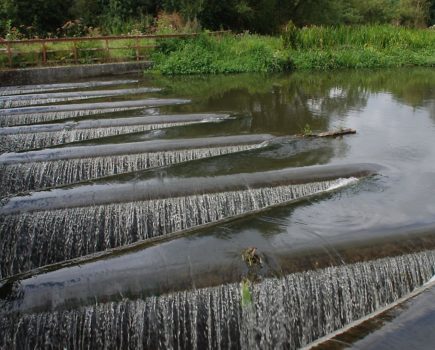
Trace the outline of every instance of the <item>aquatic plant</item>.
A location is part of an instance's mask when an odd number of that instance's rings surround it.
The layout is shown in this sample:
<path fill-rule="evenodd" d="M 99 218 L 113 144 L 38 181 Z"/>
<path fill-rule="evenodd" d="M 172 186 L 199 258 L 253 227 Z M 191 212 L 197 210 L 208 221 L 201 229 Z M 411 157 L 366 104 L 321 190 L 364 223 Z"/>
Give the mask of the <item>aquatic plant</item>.
<path fill-rule="evenodd" d="M 251 283 L 249 279 L 245 278 L 241 281 L 240 285 L 241 303 L 242 307 L 246 307 L 252 304 L 252 294 L 250 289 L 251 287 Z"/>

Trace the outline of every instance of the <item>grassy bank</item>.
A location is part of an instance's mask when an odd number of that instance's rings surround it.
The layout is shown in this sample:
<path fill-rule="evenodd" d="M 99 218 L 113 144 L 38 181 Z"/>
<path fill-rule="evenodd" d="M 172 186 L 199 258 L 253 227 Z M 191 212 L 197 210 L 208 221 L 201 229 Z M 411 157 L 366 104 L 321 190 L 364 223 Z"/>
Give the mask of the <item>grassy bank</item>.
<path fill-rule="evenodd" d="M 235 35 L 231 34 L 215 37 L 204 34 L 192 39 L 162 39 L 157 41 L 145 39 L 138 40 L 123 39 L 110 43 L 110 53 L 105 40 L 85 41 L 78 41 L 74 47 L 72 43 L 60 42 L 46 44 L 46 57 L 48 65 L 75 64 L 135 60 L 137 52 L 143 58 L 151 59 L 155 64 L 155 71 L 165 75 L 234 73 L 255 72 L 279 72 L 291 70 L 326 70 L 342 68 L 380 68 L 410 66 L 435 66 L 435 30 L 427 29 L 411 29 L 389 26 L 355 26 L 298 28 L 288 25 L 280 36 L 263 36 L 247 34 Z M 41 44 L 19 45 L 11 45 L 13 67 L 24 67 L 42 63 L 43 55 Z M 0 69 L 10 66 L 5 42 L 0 42 Z M 148 47 L 136 52 L 135 48 L 137 44 Z"/>
<path fill-rule="evenodd" d="M 298 70 L 317 69 L 324 70 L 342 68 L 369 68 L 415 66 L 435 66 L 435 31 L 427 29 L 409 29 L 390 26 L 372 26 L 346 27 L 317 27 L 300 29 L 289 28 L 279 37 L 273 37 L 250 35 L 228 35 L 216 38 L 203 36 L 198 39 L 173 41 L 162 44 L 152 56 L 155 66 L 155 71 L 165 74 L 188 74 L 258 72 L 274 72 L 294 69 Z"/>
<path fill-rule="evenodd" d="M 280 38 L 250 35 L 231 35 L 231 34 L 212 38 L 205 35 L 195 39 L 185 40 L 173 40 L 169 42 L 164 42 L 152 57 L 156 70 L 164 74 L 179 74 L 232 73 L 255 72 L 278 72 L 290 68 L 286 66 L 289 62 L 285 52 L 282 48 L 282 44 Z"/>

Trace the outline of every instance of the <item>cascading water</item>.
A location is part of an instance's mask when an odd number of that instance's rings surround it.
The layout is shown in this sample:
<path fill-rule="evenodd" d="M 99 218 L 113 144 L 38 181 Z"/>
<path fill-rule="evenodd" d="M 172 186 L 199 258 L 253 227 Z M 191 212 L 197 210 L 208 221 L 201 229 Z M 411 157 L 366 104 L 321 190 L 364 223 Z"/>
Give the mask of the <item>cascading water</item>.
<path fill-rule="evenodd" d="M 145 88 L 128 89 L 108 90 L 87 91 L 73 92 L 60 92 L 37 94 L 14 95 L 10 96 L 0 96 L 0 108 L 10 108 L 45 104 L 58 102 L 62 102 L 96 98 L 141 94 L 160 91 L 162 89 L 145 87 Z"/>
<path fill-rule="evenodd" d="M 380 168 L 366 164 L 344 165 L 346 151 L 355 159 L 366 160 L 370 155 L 355 152 L 362 138 L 354 138 L 356 144 L 325 139 L 325 150 L 316 153 L 297 148 L 291 155 L 278 141 L 259 155 L 248 154 L 242 165 L 237 163 L 238 158 L 221 158 L 139 174 L 134 171 L 248 150 L 266 145 L 271 136 L 240 143 L 240 134 L 233 142 L 214 141 L 213 137 L 186 139 L 204 129 L 208 135 L 235 133 L 231 128 L 186 128 L 166 134 L 181 139 L 144 141 L 149 135 L 121 136 L 109 142 L 102 137 L 226 119 L 210 117 L 159 114 L 193 111 L 230 109 L 251 117 L 239 133 L 263 130 L 285 135 L 299 131 L 292 123 L 302 121 L 318 128 L 341 124 L 343 119 L 327 121 L 308 113 L 305 99 L 290 86 L 273 85 L 273 98 L 246 96 L 241 87 L 231 88 L 227 104 L 220 104 L 221 98 L 194 96 L 202 103 L 196 106 L 173 106 L 191 102 L 183 99 L 151 99 L 134 101 L 122 95 L 151 92 L 148 88 L 90 91 L 89 88 L 138 83 L 134 80 L 39 85 L 0 88 L 0 105 L 6 106 L 0 112 L 0 151 L 20 151 L 84 140 L 96 140 L 81 146 L 76 145 L 0 155 L 0 192 L 4 197 L 0 204 L 0 349 L 55 348 L 67 349 L 101 348 L 252 349 L 299 348 L 407 295 L 432 277 L 435 269 L 435 249 L 429 243 L 433 230 L 417 236 L 408 235 L 409 249 L 403 249 L 405 243 L 392 243 L 398 236 L 396 231 L 388 238 L 376 236 L 382 255 L 375 255 L 364 231 L 346 231 L 349 236 L 328 229 L 329 220 L 349 227 L 356 222 L 336 210 L 351 197 L 366 200 L 359 192 L 363 186 L 368 205 L 374 203 L 373 187 L 382 186 L 390 174 L 370 180 L 328 199 L 334 213 L 323 221 L 325 213 L 317 200 L 300 207 L 282 208 L 296 224 L 282 225 L 264 215 L 251 221 L 253 229 L 245 230 L 248 220 L 220 225 L 209 232 L 204 227 L 356 183 L 358 178 L 376 174 Z M 255 250 L 257 245 L 262 267 L 251 267 L 241 255 L 241 249 Z M 139 117 L 139 112 L 108 118 L 103 114 L 172 105 Z M 66 103 L 70 100 L 119 96 L 122 102 Z M 404 163 L 397 164 L 393 152 L 380 160 L 397 169 L 405 169 Z M 321 233 L 310 224 L 320 209 Z M 424 220 L 424 209 L 415 208 L 416 220 Z M 13 192 L 47 189 L 14 197 Z M 362 136 L 367 129 L 357 122 L 354 126 Z M 99 116 L 59 122 L 54 121 L 92 115 Z M 324 113 L 341 115 L 342 111 L 335 109 Z M 66 104 L 37 106 L 62 101 Z M 343 252 L 355 255 L 348 261 Z M 356 235 L 363 244 L 354 245 Z M 314 167 L 310 164 L 338 164 Z M 316 236 L 302 238 L 301 233 Z M 383 196 L 390 200 L 391 191 Z M 306 168 L 287 168 L 302 165 Z"/>
<path fill-rule="evenodd" d="M 13 152 L 62 144 L 70 142 L 80 141 L 116 135 L 160 129 L 209 122 L 218 122 L 230 119 L 229 115 L 223 114 L 187 114 L 183 115 L 172 115 L 150 116 L 137 117 L 113 119 L 91 120 L 53 124 L 28 125 L 24 126 L 0 128 L 0 152 Z"/>
<path fill-rule="evenodd" d="M 282 278 L 267 279 L 248 287 L 250 296 L 249 301 L 241 292 L 241 285 L 233 284 L 134 300 L 119 296 L 121 300 L 111 302 L 95 301 L 91 304 L 71 309 L 62 309 L 36 313 L 16 313 L 8 311 L 8 301 L 4 301 L 0 325 L 0 346 L 12 349 L 54 347 L 73 349 L 93 348 L 124 349 L 254 349 L 295 349 L 308 344 L 314 340 L 362 317 L 406 295 L 430 279 L 434 275 L 435 261 L 435 251 L 427 251 L 418 253 L 323 269 L 292 274 Z"/>
<path fill-rule="evenodd" d="M 11 153 L 0 156 L 0 171 L 2 175 L 0 179 L 0 196 L 5 196 L 9 194 L 73 183 L 112 175 L 170 165 L 193 160 L 249 150 L 265 146 L 264 141 L 268 139 L 268 135 L 248 136 L 242 136 L 236 137 L 208 138 L 206 147 L 202 140 L 189 139 L 162 141 L 149 141 L 132 143 L 85 147 L 74 147 L 59 149 L 46 150 L 15 154 Z M 9 164 L 9 159 L 15 157 L 17 158 Z"/>
<path fill-rule="evenodd" d="M 161 193 L 168 198 L 103 205 L 94 205 L 42 211 L 27 211 L 14 213 L 15 209 L 9 212 L 6 205 L 0 212 L 0 255 L 2 276 L 7 276 L 51 263 L 89 254 L 147 239 L 160 236 L 252 212 L 337 188 L 355 182 L 354 178 L 348 179 L 328 180 L 299 184 L 295 184 L 212 193 L 186 195 L 172 198 L 170 193 Z M 179 186 L 184 191 L 186 185 L 181 180 Z M 133 186 L 136 193 L 140 192 L 140 186 Z M 67 195 L 72 204 L 74 200 Z M 220 182 L 217 177 L 213 182 Z M 13 203 L 11 208 L 17 208 Z M 94 202 L 98 198 L 93 196 Z M 119 198 L 112 198 L 113 202 Z"/>
<path fill-rule="evenodd" d="M 55 105 L 26 107 L 18 108 L 0 109 L 0 126 L 11 126 L 31 124 L 80 117 L 100 114 L 135 110 L 153 107 L 172 105 L 185 104 L 190 102 L 189 100 L 177 99 L 146 99 L 141 100 L 114 102 L 91 103 L 81 104 Z"/>
<path fill-rule="evenodd" d="M 0 96 L 15 95 L 28 94 L 32 93 L 45 92 L 60 90 L 65 90 L 82 89 L 100 87 L 105 87 L 128 84 L 133 84 L 138 83 L 138 80 L 128 80 L 101 81 L 80 82 L 70 83 L 43 84 L 31 85 L 12 86 L 0 87 Z"/>

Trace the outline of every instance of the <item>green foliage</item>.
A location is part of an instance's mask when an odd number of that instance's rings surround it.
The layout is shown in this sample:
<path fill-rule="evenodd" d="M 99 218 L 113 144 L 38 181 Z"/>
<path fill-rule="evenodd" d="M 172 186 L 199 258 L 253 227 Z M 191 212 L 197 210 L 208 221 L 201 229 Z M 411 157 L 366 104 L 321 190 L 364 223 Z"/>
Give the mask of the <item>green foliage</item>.
<path fill-rule="evenodd" d="M 246 278 L 242 280 L 242 282 L 240 284 L 241 302 L 241 306 L 243 307 L 247 307 L 251 305 L 252 305 L 252 298 L 251 287 L 251 283 L 249 279 Z"/>
<path fill-rule="evenodd" d="M 164 74 L 188 74 L 262 72 L 275 72 L 294 69 L 322 69 L 395 67 L 407 65 L 433 66 L 435 59 L 435 31 L 400 28 L 389 26 L 363 26 L 313 27 L 300 30 L 290 24 L 280 40 L 276 38 L 252 35 L 213 37 L 202 36 L 196 39 L 167 41 L 162 43 L 152 58 L 155 63 L 155 70 Z"/>
<path fill-rule="evenodd" d="M 243 249 L 241 254 L 243 260 L 249 268 L 261 267 L 262 263 L 262 259 L 260 254 L 257 252 L 257 248 L 253 247 L 248 247 L 250 248 Z"/>
<path fill-rule="evenodd" d="M 16 27 L 23 33 L 32 27 L 32 31 L 49 35 L 54 33 L 58 27 L 62 26 L 65 21 L 67 20 L 68 12 L 72 4 L 72 0 L 35 0 L 31 1 L 23 0 L 1 0 L 2 16 L 1 21 L 10 20 L 12 27 Z"/>
<path fill-rule="evenodd" d="M 286 70 L 290 67 L 290 62 L 287 55 L 282 48 L 278 39 L 267 37 L 260 37 L 253 35 L 243 35 L 237 36 L 227 35 L 220 37 L 213 37 L 202 35 L 200 37 L 188 40 L 180 41 L 169 49 L 165 47 L 151 57 L 155 63 L 155 70 L 164 74 L 203 74 L 257 72 L 274 72 Z"/>
<path fill-rule="evenodd" d="M 79 20 L 74 20 L 76 21 L 68 21 L 61 27 L 56 30 L 58 36 L 63 37 L 79 37 L 88 35 L 89 29 L 87 26 L 83 25 L 83 22 Z"/>
<path fill-rule="evenodd" d="M 428 24 L 430 17 L 430 13 L 429 11 L 431 6 L 430 1 L 426 0 L 400 0 L 398 5 L 396 9 L 396 14 L 395 18 L 398 23 L 405 26 L 412 27 L 424 27 Z"/>
<path fill-rule="evenodd" d="M 79 19 L 87 26 L 98 26 L 101 16 L 103 12 L 103 8 L 101 6 L 101 0 L 74 0 L 71 7 L 69 11 L 72 18 Z"/>
<path fill-rule="evenodd" d="M 300 40 L 299 35 L 300 37 L 300 29 L 296 27 L 294 23 L 290 20 L 285 27 L 283 29 L 281 35 L 283 42 L 283 44 L 285 48 L 296 49 Z"/>
<path fill-rule="evenodd" d="M 315 27 L 302 30 L 297 45 L 298 49 L 291 51 L 290 55 L 296 69 L 312 69 L 363 68 L 394 67 L 409 65 L 434 66 L 435 62 L 435 32 L 428 30 L 407 29 L 390 26 L 361 26 L 355 27 L 342 26 L 338 27 Z"/>
<path fill-rule="evenodd" d="M 202 10 L 203 11 L 206 4 L 206 0 L 163 0 L 163 7 L 166 11 L 171 12 L 176 12 L 181 13 L 186 20 L 193 20 L 198 17 Z"/>
<path fill-rule="evenodd" d="M 357 23 L 364 23 L 375 24 L 390 23 L 394 19 L 397 0 L 369 0 L 361 1 L 357 0 L 352 2 L 358 17 Z"/>
<path fill-rule="evenodd" d="M 78 20 L 86 27 L 99 27 L 102 34 L 124 34 L 134 32 L 152 31 L 155 26 L 159 27 L 159 14 L 163 12 L 171 14 L 178 13 L 189 28 L 206 28 L 210 30 L 229 29 L 238 32 L 246 31 L 262 34 L 277 34 L 282 32 L 282 28 L 290 21 L 299 27 L 316 25 L 321 26 L 336 26 L 346 24 L 398 24 L 410 27 L 421 27 L 435 23 L 435 0 L 275 0 L 72 0 L 0 0 L 0 35 L 4 36 L 7 32 L 7 23 L 25 36 L 47 36 L 52 35 L 67 22 Z"/>
<path fill-rule="evenodd" d="M 304 128 L 303 129 L 303 135 L 305 136 L 309 136 L 313 134 L 312 128 L 311 128 L 310 124 L 305 124 Z"/>
<path fill-rule="evenodd" d="M 349 26 L 327 27 L 312 27 L 301 30 L 299 37 L 298 48 L 306 50 L 315 49 L 327 49 L 352 47 L 363 48 L 373 48 L 380 49 L 393 48 L 416 49 L 423 49 L 435 45 L 435 39 L 433 31 L 409 29 L 398 27 L 382 25 L 374 26 Z"/>

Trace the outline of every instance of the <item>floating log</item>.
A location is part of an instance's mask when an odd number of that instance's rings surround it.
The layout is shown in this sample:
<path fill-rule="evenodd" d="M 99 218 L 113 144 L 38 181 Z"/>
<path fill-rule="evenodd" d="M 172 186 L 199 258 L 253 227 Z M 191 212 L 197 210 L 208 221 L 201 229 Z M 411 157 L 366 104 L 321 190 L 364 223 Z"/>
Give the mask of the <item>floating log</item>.
<path fill-rule="evenodd" d="M 341 136 L 349 134 L 356 134 L 356 130 L 355 129 L 347 128 L 348 129 L 343 129 L 328 131 L 327 132 L 315 133 L 304 134 L 303 136 L 306 137 L 320 137 L 318 138 L 325 137 L 334 137 Z"/>

